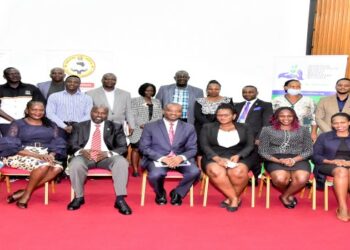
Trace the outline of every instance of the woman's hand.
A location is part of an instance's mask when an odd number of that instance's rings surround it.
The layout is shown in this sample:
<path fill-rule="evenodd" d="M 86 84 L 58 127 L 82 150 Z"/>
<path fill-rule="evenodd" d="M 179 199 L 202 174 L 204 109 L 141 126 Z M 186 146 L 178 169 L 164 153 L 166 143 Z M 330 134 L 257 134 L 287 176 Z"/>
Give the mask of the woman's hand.
<path fill-rule="evenodd" d="M 218 165 L 223 167 L 226 168 L 227 166 L 227 162 L 228 160 L 224 158 L 218 157 L 220 156 L 217 156 L 213 157 L 213 159 Z"/>
<path fill-rule="evenodd" d="M 233 155 L 230 159 L 230 161 L 237 163 L 238 163 L 240 156 L 238 155 Z"/>
<path fill-rule="evenodd" d="M 283 158 L 279 159 L 280 163 L 288 167 L 293 167 L 295 165 L 296 161 L 292 158 Z"/>

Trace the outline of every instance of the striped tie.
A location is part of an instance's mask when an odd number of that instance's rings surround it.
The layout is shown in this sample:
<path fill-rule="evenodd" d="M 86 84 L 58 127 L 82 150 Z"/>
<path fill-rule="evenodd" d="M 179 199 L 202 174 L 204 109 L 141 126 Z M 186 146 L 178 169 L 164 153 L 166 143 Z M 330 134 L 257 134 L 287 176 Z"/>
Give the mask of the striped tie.
<path fill-rule="evenodd" d="M 95 161 L 96 161 L 98 153 L 101 151 L 101 136 L 100 125 L 98 124 L 96 124 L 96 128 L 93 134 L 92 141 L 91 150 L 91 158 Z"/>
<path fill-rule="evenodd" d="M 172 123 L 170 123 L 169 134 L 169 140 L 171 145 L 173 144 L 175 136 L 174 128 L 174 124 Z M 175 155 L 173 151 L 172 150 L 169 154 L 169 156 L 173 156 Z"/>

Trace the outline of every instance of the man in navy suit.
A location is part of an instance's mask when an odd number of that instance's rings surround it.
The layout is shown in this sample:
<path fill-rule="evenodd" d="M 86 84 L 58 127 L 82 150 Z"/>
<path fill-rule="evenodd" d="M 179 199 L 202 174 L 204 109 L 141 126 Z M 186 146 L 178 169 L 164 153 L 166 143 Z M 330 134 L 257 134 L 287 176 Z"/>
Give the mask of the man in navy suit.
<path fill-rule="evenodd" d="M 236 110 L 238 115 L 237 121 L 241 123 L 245 123 L 249 125 L 254 135 L 255 141 L 255 148 L 253 153 L 257 156 L 257 164 L 252 167 L 252 171 L 256 179 L 259 175 L 261 171 L 261 163 L 258 158 L 258 151 L 259 137 L 262 127 L 270 125 L 269 121 L 273 113 L 272 105 L 271 102 L 265 102 L 257 98 L 258 92 L 257 87 L 250 85 L 246 85 L 242 90 L 242 95 L 245 101 L 238 103 L 234 106 Z"/>
<path fill-rule="evenodd" d="M 181 70 L 176 73 L 174 78 L 177 84 L 173 84 L 161 86 L 156 96 L 156 98 L 160 100 L 162 107 L 169 103 L 177 103 L 182 105 L 182 112 L 181 117 L 180 115 L 181 120 L 194 124 L 194 109 L 195 103 L 197 98 L 203 97 L 203 90 L 192 86 L 188 84 L 190 77 L 187 71 Z"/>
<path fill-rule="evenodd" d="M 165 105 L 164 110 L 164 118 L 145 125 L 140 141 L 139 148 L 143 155 L 143 157 L 141 165 L 148 170 L 148 178 L 156 194 L 156 204 L 163 205 L 167 203 L 166 192 L 164 189 L 164 180 L 169 170 L 175 170 L 183 174 L 183 178 L 177 187 L 170 192 L 171 202 L 172 205 L 181 205 L 183 197 L 187 194 L 190 188 L 199 178 L 200 172 L 195 163 L 195 158 L 197 151 L 197 139 L 195 130 L 193 125 L 180 120 L 182 112 L 182 105 L 175 103 L 170 103 Z"/>

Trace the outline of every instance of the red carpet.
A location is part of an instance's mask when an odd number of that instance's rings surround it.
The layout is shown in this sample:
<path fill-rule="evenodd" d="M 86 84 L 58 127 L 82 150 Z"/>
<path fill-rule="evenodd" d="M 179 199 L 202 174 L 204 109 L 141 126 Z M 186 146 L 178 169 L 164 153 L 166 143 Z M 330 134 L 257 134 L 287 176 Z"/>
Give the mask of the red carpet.
<path fill-rule="evenodd" d="M 140 207 L 140 198 L 141 178 L 130 177 L 127 201 L 133 210 L 133 214 L 129 216 L 120 215 L 117 210 L 113 208 L 114 197 L 111 179 L 95 180 L 89 180 L 86 185 L 85 205 L 78 211 L 67 211 L 66 207 L 70 198 L 70 185 L 68 180 L 56 186 L 56 194 L 49 194 L 49 206 L 44 206 L 43 201 L 43 189 L 37 190 L 34 194 L 27 210 L 20 210 L 15 205 L 6 203 L 6 186 L 2 182 L 0 195 L 1 227 L 1 249 L 8 249 L 319 249 L 349 249 L 349 235 L 350 223 L 339 222 L 335 216 L 336 204 L 333 193 L 330 193 L 329 213 L 323 210 L 323 192 L 318 192 L 316 212 L 311 209 L 311 201 L 306 198 L 300 199 L 297 208 L 289 210 L 283 207 L 278 200 L 278 191 L 272 190 L 271 209 L 265 209 L 264 197 L 257 199 L 255 208 L 250 208 L 250 197 L 249 190 L 243 197 L 242 207 L 236 213 L 230 213 L 217 206 L 223 198 L 211 185 L 209 189 L 208 204 L 206 208 L 202 208 L 202 198 L 199 194 L 199 184 L 195 189 L 195 204 L 194 208 L 189 208 L 189 198 L 186 197 L 182 206 L 174 207 L 169 204 L 159 207 L 154 202 L 154 194 L 148 185 L 145 207 Z M 16 190 L 25 185 L 25 180 L 12 182 L 12 190 Z M 177 181 L 166 181 L 166 188 L 168 192 L 175 185 Z"/>

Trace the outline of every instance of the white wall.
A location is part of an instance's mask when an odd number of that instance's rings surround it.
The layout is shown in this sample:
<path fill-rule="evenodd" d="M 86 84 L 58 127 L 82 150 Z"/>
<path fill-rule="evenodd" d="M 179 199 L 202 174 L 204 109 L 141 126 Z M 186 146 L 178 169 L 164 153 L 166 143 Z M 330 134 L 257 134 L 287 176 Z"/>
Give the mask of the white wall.
<path fill-rule="evenodd" d="M 204 88 L 209 80 L 216 79 L 223 85 L 223 95 L 234 97 L 235 101 L 241 100 L 241 87 L 247 84 L 258 85 L 261 99 L 270 99 L 275 56 L 305 56 L 309 5 L 309 0 L 214 0 L 146 0 L 36 0 L 28 1 L 22 0 L 0 1 L 0 69 L 10 66 L 16 67 L 21 71 L 24 82 L 36 83 L 48 79 L 49 68 L 62 65 L 64 59 L 72 54 L 83 53 L 91 56 L 98 55 L 93 81 L 99 82 L 103 72 L 114 72 L 118 77 L 118 86 L 137 95 L 137 87 L 144 82 L 152 82 L 158 86 L 171 83 L 175 72 L 182 69 L 187 70 L 191 75 L 190 84 Z"/>

